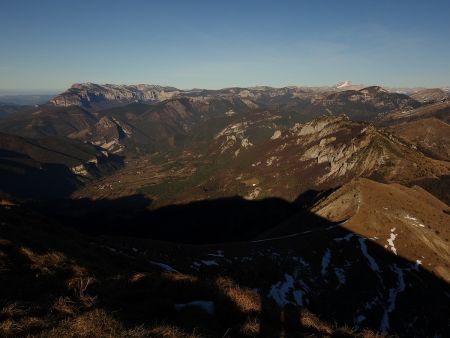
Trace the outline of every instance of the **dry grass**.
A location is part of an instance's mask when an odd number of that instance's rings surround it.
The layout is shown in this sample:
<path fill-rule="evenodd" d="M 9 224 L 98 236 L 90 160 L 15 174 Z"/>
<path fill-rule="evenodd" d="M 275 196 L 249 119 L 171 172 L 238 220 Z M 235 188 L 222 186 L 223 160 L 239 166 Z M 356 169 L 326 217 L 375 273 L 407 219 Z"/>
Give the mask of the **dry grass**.
<path fill-rule="evenodd" d="M 258 294 L 247 288 L 242 288 L 230 278 L 220 277 L 216 281 L 217 286 L 228 298 L 232 300 L 243 313 L 248 313 L 261 312 L 262 305 L 260 296 Z"/>
<path fill-rule="evenodd" d="M 95 303 L 97 298 L 96 296 L 92 296 L 87 293 L 87 289 L 96 282 L 95 277 L 91 276 L 78 276 L 71 278 L 67 281 L 67 285 L 70 290 L 72 290 L 77 298 L 84 306 L 88 308 L 92 307 Z"/>
<path fill-rule="evenodd" d="M 51 308 L 52 311 L 66 315 L 72 315 L 77 312 L 78 308 L 79 308 L 76 303 L 69 298 L 67 297 L 59 297 L 53 304 Z"/>
<path fill-rule="evenodd" d="M 63 253 L 55 251 L 42 254 L 34 253 L 30 248 L 22 247 L 19 250 L 20 253 L 28 259 L 31 263 L 31 269 L 38 270 L 42 273 L 54 273 L 56 269 L 63 267 L 66 262 L 67 258 Z"/>
<path fill-rule="evenodd" d="M 148 330 L 145 337 L 166 338 L 201 338 L 201 336 L 200 335 L 195 333 L 195 331 L 192 333 L 188 333 L 184 332 L 178 328 L 173 326 L 167 325 L 162 325 Z M 130 333 L 134 331 L 135 330 L 129 330 Z M 145 336 L 140 336 L 143 337 Z"/>
<path fill-rule="evenodd" d="M 165 272 L 164 274 L 163 272 L 163 277 L 169 281 L 174 282 L 185 282 L 194 283 L 199 281 L 198 277 L 186 274 L 180 273 L 169 272 Z"/>
<path fill-rule="evenodd" d="M 167 325 L 159 325 L 155 327 L 149 328 L 142 326 L 138 326 L 130 329 L 123 326 L 123 324 L 117 320 L 110 314 L 104 310 L 100 309 L 96 309 L 91 311 L 63 321 L 56 327 L 41 334 L 40 337 L 57 338 L 61 337 L 74 338 L 94 337 L 97 338 L 118 338 L 122 337 L 139 338 L 149 337 L 162 338 L 200 338 L 200 335 L 186 333 L 175 327 Z"/>
<path fill-rule="evenodd" d="M 0 311 L 0 317 L 5 318 L 11 318 L 15 317 L 22 316 L 26 313 L 24 306 L 16 302 L 4 305 Z"/>
<path fill-rule="evenodd" d="M 97 309 L 63 321 L 58 326 L 42 334 L 41 337 L 97 337 L 101 338 L 106 337 L 119 337 L 123 331 L 123 328 L 118 321 L 104 311 Z"/>
<path fill-rule="evenodd" d="M 5 337 L 15 337 L 27 335 L 31 332 L 41 331 L 49 326 L 49 322 L 47 318 L 33 317 L 22 317 L 24 318 L 12 319 L 7 319 L 0 322 L 0 336 Z"/>
<path fill-rule="evenodd" d="M 367 329 L 360 332 L 355 332 L 351 327 L 347 326 L 339 326 L 335 324 L 333 325 L 325 322 L 312 313 L 308 311 L 301 311 L 300 316 L 300 325 L 307 330 L 315 332 L 321 336 L 344 337 L 374 338 L 382 338 L 386 336 Z"/>
<path fill-rule="evenodd" d="M 15 303 L 6 304 L 1 308 L 0 313 L 0 336 L 16 336 L 24 332 L 45 326 L 45 321 L 36 317 L 29 316 L 27 317 L 29 310 L 25 305 L 14 302 Z"/>
<path fill-rule="evenodd" d="M 0 238 L 0 245 L 5 246 L 10 246 L 14 244 L 9 240 Z"/>
<path fill-rule="evenodd" d="M 257 318 L 248 318 L 246 322 L 243 325 L 241 329 L 241 333 L 247 336 L 255 336 L 259 335 L 260 331 L 260 320 Z"/>
<path fill-rule="evenodd" d="M 300 325 L 305 328 L 310 329 L 314 329 L 314 330 L 326 335 L 330 335 L 334 331 L 332 327 L 322 321 L 316 316 L 308 311 L 302 311 L 300 314 Z"/>
<path fill-rule="evenodd" d="M 363 330 L 359 335 L 360 337 L 365 338 L 382 338 L 386 337 L 385 335 L 371 331 L 372 330 L 365 329 L 367 330 Z"/>
<path fill-rule="evenodd" d="M 129 279 L 130 282 L 134 283 L 142 280 L 146 278 L 148 274 L 139 272 L 138 273 L 134 273 Z"/>

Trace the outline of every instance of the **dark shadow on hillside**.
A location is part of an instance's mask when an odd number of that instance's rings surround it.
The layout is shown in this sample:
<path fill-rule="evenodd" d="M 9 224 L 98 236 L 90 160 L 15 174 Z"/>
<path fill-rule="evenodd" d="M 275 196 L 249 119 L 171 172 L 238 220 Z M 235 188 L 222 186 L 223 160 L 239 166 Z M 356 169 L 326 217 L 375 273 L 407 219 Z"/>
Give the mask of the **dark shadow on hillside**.
<path fill-rule="evenodd" d="M 68 165 L 63 163 L 53 163 L 41 162 L 23 153 L 2 149 L 0 149 L 0 192 L 8 194 L 20 198 L 49 199 L 62 198 L 66 198 L 85 183 L 94 178 L 98 178 L 115 170 L 123 165 L 123 157 L 111 154 L 107 159 L 101 158 L 97 159 L 97 164 L 89 163 L 83 163 L 84 166 L 89 173 L 90 178 L 81 177 L 74 174 Z M 45 148 L 47 150 L 66 157 L 79 160 L 64 153 Z M 49 162 L 53 160 L 49 159 L 45 160 Z"/>
<path fill-rule="evenodd" d="M 190 330 L 199 326 L 197 332 L 217 336 L 242 337 L 241 328 L 250 316 L 259 319 L 259 337 L 339 336 L 328 331 L 339 327 L 354 327 L 357 316 L 365 316 L 359 327 L 379 331 L 384 313 L 388 310 L 389 332 L 401 336 L 449 336 L 448 315 L 450 311 L 450 287 L 443 280 L 411 262 L 393 254 L 377 244 L 309 212 L 305 207 L 317 198 L 317 194 L 309 192 L 292 203 L 277 199 L 250 202 L 237 197 L 170 206 L 155 210 L 148 210 L 151 201 L 140 195 L 114 200 L 91 201 L 85 200 L 30 204 L 20 208 L 36 210 L 57 220 L 56 224 L 70 225 L 91 234 L 122 235 L 138 237 L 135 241 L 131 238 L 120 237 L 114 254 L 90 244 L 72 248 L 75 239 L 58 240 L 54 233 L 61 234 L 61 228 L 51 230 L 49 223 L 45 223 L 44 231 L 57 239 L 46 242 L 45 236 L 23 235 L 20 226 L 11 229 L 31 243 L 46 250 L 58 250 L 88 269 L 100 282 L 88 292 L 99 299 L 97 304 L 106 309 L 128 326 L 165 322 Z M 59 292 L 65 282 L 54 274 L 36 284 L 36 275 L 31 272 L 24 273 L 16 266 L 16 274 L 3 273 L 0 288 L 11 299 L 25 297 L 27 301 L 47 302 Z M 259 290 L 262 303 L 260 309 L 246 312 L 216 284 L 217 276 L 227 276 L 243 287 Z M 236 251 L 235 255 L 247 257 L 256 252 L 267 252 L 253 260 L 235 261 L 229 264 L 217 257 L 218 267 L 206 267 L 197 273 L 189 267 L 194 260 L 213 259 L 207 254 L 216 249 L 224 249 L 228 259 L 228 251 Z M 291 228 L 294 233 L 308 232 L 295 236 L 257 242 L 243 242 L 257 236 L 262 232 L 288 221 L 294 222 Z M 210 300 L 216 304 L 216 314 L 212 318 L 195 311 L 184 313 L 175 311 L 173 305 L 198 300 Z M 287 288 L 286 299 L 290 304 L 284 307 L 278 306 L 268 295 L 273 286 L 286 280 L 286 274 L 296 277 L 292 289 Z M 168 273 L 155 274 L 159 268 L 147 263 L 149 259 L 168 264 L 182 272 L 199 276 L 195 279 L 172 278 Z M 143 237 L 195 243 L 242 241 L 235 243 L 216 244 L 207 248 L 176 245 L 178 251 L 174 253 L 174 246 L 145 241 Z M 319 324 L 299 320 L 309 311 L 319 318 Z M 136 282 L 130 282 L 129 276 L 137 271 L 151 273 Z M 295 305 L 294 289 L 303 290 L 302 305 Z M 340 286 L 335 267 L 344 269 L 346 282 Z M 324 274 L 323 257 L 328 248 L 331 253 L 329 265 Z M 376 261 L 377 267 L 375 271 L 366 253 Z M 302 264 L 290 258 L 300 256 L 307 264 Z M 39 232 L 39 222 L 31 227 L 32 231 Z M 27 285 L 33 285 L 32 292 L 27 292 Z M 349 238 L 339 242 L 335 238 Z M 122 252 L 124 256 L 117 256 L 116 252 Z M 94 236 L 83 240 L 95 240 Z M 19 208 L 18 214 L 25 215 Z M 340 336 L 347 336 L 343 330 Z M 278 255 L 273 256 L 267 250 Z"/>
<path fill-rule="evenodd" d="M 162 207 L 154 210 L 150 209 L 152 201 L 143 195 L 136 195 L 110 200 L 93 200 L 89 199 L 30 202 L 30 206 L 66 225 L 72 226 L 79 230 L 92 235 L 104 235 L 127 236 L 153 239 L 185 243 L 202 244 L 249 240 L 282 223 L 295 215 L 299 220 L 297 230 L 307 230 L 313 227 L 322 226 L 324 222 L 309 218 L 306 207 L 312 204 L 318 197 L 325 195 L 313 190 L 304 193 L 293 203 L 277 198 L 269 198 L 255 201 L 247 200 L 238 196 L 233 197 L 199 201 Z"/>
<path fill-rule="evenodd" d="M 61 164 L 41 164 L 30 157 L 26 155 L 11 151 L 0 149 L 0 190 L 6 193 L 23 198 L 50 198 L 67 196 L 81 186 L 80 182 L 76 180 L 69 168 Z"/>
<path fill-rule="evenodd" d="M 433 195 L 437 197 L 448 205 L 450 205 L 450 175 L 443 175 L 443 176 L 432 178 L 428 178 L 418 179 L 408 183 L 408 186 L 412 186 L 417 185 L 424 189 Z"/>

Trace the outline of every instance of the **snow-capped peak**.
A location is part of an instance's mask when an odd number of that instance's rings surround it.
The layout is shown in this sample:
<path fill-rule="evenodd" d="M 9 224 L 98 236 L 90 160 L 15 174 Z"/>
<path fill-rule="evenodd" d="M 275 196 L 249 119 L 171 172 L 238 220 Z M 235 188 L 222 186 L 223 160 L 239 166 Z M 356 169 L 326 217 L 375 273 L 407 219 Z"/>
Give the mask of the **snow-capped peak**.
<path fill-rule="evenodd" d="M 342 82 L 340 82 L 334 87 L 339 88 L 343 88 L 345 87 L 352 86 L 352 82 L 350 80 L 346 80 Z"/>

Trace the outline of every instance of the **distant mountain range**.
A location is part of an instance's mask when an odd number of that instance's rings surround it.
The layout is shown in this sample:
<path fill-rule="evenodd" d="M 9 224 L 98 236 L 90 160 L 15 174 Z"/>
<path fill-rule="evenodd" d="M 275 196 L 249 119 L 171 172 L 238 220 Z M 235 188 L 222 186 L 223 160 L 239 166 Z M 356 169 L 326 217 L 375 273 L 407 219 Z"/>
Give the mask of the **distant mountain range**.
<path fill-rule="evenodd" d="M 433 158 L 448 161 L 450 146 L 446 140 L 449 103 L 447 94 L 441 89 L 419 91 L 410 96 L 389 91 L 378 86 L 366 87 L 346 81 L 333 87 L 314 88 L 298 87 L 273 88 L 269 87 L 229 88 L 218 90 L 197 90 L 182 91 L 175 88 L 147 85 L 125 86 L 114 85 L 78 84 L 53 98 L 47 104 L 18 108 L 14 106 L 4 106 L 5 114 L 0 120 L 0 132 L 28 139 L 58 139 L 83 143 L 99 149 L 110 155 L 116 154 L 125 157 L 157 153 L 185 151 L 208 157 L 218 163 L 238 164 L 240 158 L 267 158 L 261 162 L 279 160 L 289 147 L 285 143 L 283 151 L 269 148 L 278 141 L 266 142 L 271 136 L 275 139 L 288 137 L 296 127 L 315 119 L 320 125 L 324 115 L 339 120 L 342 113 L 350 122 L 330 123 L 341 131 L 329 131 L 330 139 L 342 137 L 356 126 L 355 122 L 372 123 L 384 128 L 404 141 L 412 144 Z M 435 164 L 427 164 L 407 148 L 400 150 L 402 146 L 380 133 L 371 131 L 369 136 L 360 142 L 356 136 L 338 146 L 332 141 L 316 149 L 317 163 L 329 163 L 322 169 L 316 168 L 313 175 L 307 171 L 301 175 L 306 188 L 323 188 L 336 186 L 354 176 L 371 175 L 378 169 L 383 158 L 398 158 L 394 163 L 411 162 L 414 156 L 416 165 L 431 170 L 427 177 L 440 176 L 444 173 L 432 174 Z M 417 131 L 411 132 L 424 118 L 431 119 L 423 131 L 437 135 L 431 144 L 429 136 L 416 137 Z M 347 154 L 339 147 L 355 147 L 368 142 L 379 146 L 358 152 L 357 147 Z M 404 175 L 409 181 L 421 177 L 412 166 Z M 239 181 L 231 181 L 237 184 L 220 190 L 218 197 L 228 188 L 230 193 L 241 190 Z M 304 153 L 303 160 L 309 155 L 305 148 L 296 145 L 290 152 Z M 280 194 L 294 197 L 300 190 L 292 190 L 287 181 L 288 190 Z M 327 142 L 319 132 L 315 142 Z M 215 172 L 217 180 L 226 165 Z M 191 161 L 194 171 L 201 161 Z M 334 169 L 326 177 L 327 165 Z M 272 172 L 272 168 L 266 167 L 264 173 Z M 73 164 L 67 167 L 73 173 Z M 235 170 L 229 168 L 226 175 Z M 247 169 L 259 171 L 257 167 Z M 340 160 L 334 153 L 339 152 Z M 350 157 L 354 163 L 348 164 Z M 365 128 L 363 123 L 358 129 Z M 237 171 L 236 176 L 243 174 Z"/>
<path fill-rule="evenodd" d="M 317 89 L 292 87 L 278 88 L 264 87 L 242 88 L 232 88 L 217 90 L 180 91 L 175 88 L 143 85 L 129 86 L 83 84 L 72 86 L 69 90 L 53 98 L 48 104 L 18 112 L 0 120 L 0 131 L 16 134 L 26 137 L 63 136 L 93 143 L 109 151 L 119 152 L 126 148 L 130 151 L 156 150 L 162 148 L 172 148 L 190 141 L 198 142 L 203 133 L 211 134 L 218 128 L 223 128 L 231 121 L 239 119 L 246 115 L 265 111 L 274 116 L 280 113 L 291 122 L 305 122 L 325 114 L 332 115 L 347 114 L 351 119 L 373 121 L 379 116 L 388 112 L 408 110 L 419 107 L 421 103 L 404 94 L 391 93 L 379 87 L 369 87 L 357 90 Z"/>
<path fill-rule="evenodd" d="M 356 91 L 369 87 L 361 84 L 355 85 L 348 80 L 331 87 L 293 87 L 276 88 L 265 86 L 258 87 L 240 88 L 236 87 L 216 90 L 199 89 L 187 90 L 182 90 L 172 87 L 166 87 L 155 85 L 114 85 L 110 84 L 102 85 L 90 83 L 75 84 L 66 91 L 56 96 L 48 102 L 57 106 L 70 106 L 75 105 L 91 110 L 95 110 L 137 102 L 150 104 L 178 97 L 227 96 L 234 96 L 262 102 L 275 98 L 299 98 L 312 97 L 326 93 L 351 90 Z M 410 94 L 421 92 L 424 88 L 411 88 L 407 89 L 389 88 L 386 90 L 393 93 Z M 448 94 L 450 88 L 440 89 Z"/>

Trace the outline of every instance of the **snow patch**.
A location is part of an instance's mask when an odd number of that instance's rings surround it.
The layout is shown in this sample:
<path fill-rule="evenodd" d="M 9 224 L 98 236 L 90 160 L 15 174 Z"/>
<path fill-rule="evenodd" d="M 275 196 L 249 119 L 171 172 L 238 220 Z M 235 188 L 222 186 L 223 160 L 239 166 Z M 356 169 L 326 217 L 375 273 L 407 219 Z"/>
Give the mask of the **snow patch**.
<path fill-rule="evenodd" d="M 294 287 L 295 282 L 293 276 L 288 274 L 284 274 L 285 281 L 281 281 L 273 285 L 268 295 L 270 297 L 281 307 L 282 307 L 288 304 L 303 306 L 304 302 L 304 298 L 305 292 L 300 289 L 296 290 Z M 295 302 L 288 300 L 289 295 L 291 291 Z"/>
<path fill-rule="evenodd" d="M 412 269 L 417 270 L 415 271 L 419 271 L 419 267 L 422 265 L 422 260 L 416 260 L 416 262 L 413 266 Z"/>
<path fill-rule="evenodd" d="M 404 277 L 403 270 L 399 268 L 394 264 L 392 269 L 397 275 L 397 285 L 389 290 L 388 306 L 385 308 L 382 319 L 380 325 L 380 331 L 383 333 L 387 333 L 389 329 L 390 325 L 389 318 L 389 314 L 395 310 L 397 297 L 400 292 L 404 291 L 405 287 Z"/>
<path fill-rule="evenodd" d="M 407 214 L 404 218 L 410 221 L 417 227 L 425 227 L 425 225 L 418 220 L 418 219 Z"/>
<path fill-rule="evenodd" d="M 304 291 L 299 289 L 300 290 L 294 290 L 293 292 L 293 296 L 295 301 L 297 305 L 302 306 L 303 306 L 304 302 L 304 300 L 303 299 L 305 294 Z"/>
<path fill-rule="evenodd" d="M 333 240 L 337 242 L 344 241 L 348 241 L 355 235 L 351 233 L 343 237 L 337 238 L 336 238 Z"/>
<path fill-rule="evenodd" d="M 337 278 L 339 282 L 338 286 L 335 288 L 337 289 L 341 286 L 346 284 L 346 277 L 344 269 L 340 268 L 334 268 L 334 271 Z"/>
<path fill-rule="evenodd" d="M 350 80 L 346 80 L 342 82 L 341 82 L 336 85 L 336 88 L 344 88 L 352 85 L 352 82 Z"/>
<path fill-rule="evenodd" d="M 397 228 L 393 228 L 392 227 L 390 236 L 387 240 L 388 244 L 391 249 L 392 252 L 396 255 L 397 255 L 397 251 L 395 247 L 394 242 L 398 235 L 394 233 L 396 229 Z"/>
<path fill-rule="evenodd" d="M 153 261 L 150 261 L 150 264 L 157 266 L 163 269 L 164 271 L 169 272 L 179 272 L 170 266 L 166 264 Z"/>
<path fill-rule="evenodd" d="M 322 259 L 321 266 L 322 266 L 321 271 L 322 276 L 325 276 L 327 272 L 327 269 L 329 265 L 331 258 L 331 253 L 330 249 L 327 249 Z"/>
<path fill-rule="evenodd" d="M 201 263 L 207 266 L 219 266 L 219 264 L 214 260 L 201 260 Z"/>
<path fill-rule="evenodd" d="M 222 250 L 218 250 L 214 253 L 207 254 L 210 255 L 208 256 L 223 258 L 224 256 L 224 251 Z"/>
<path fill-rule="evenodd" d="M 362 322 L 367 318 L 363 315 L 358 315 L 355 320 L 355 322 L 359 324 L 360 323 Z"/>
<path fill-rule="evenodd" d="M 368 252 L 368 250 L 365 242 L 365 238 L 359 238 L 360 247 L 363 254 L 365 256 L 369 263 L 370 268 L 375 272 L 380 272 L 380 270 L 378 265 L 375 260 Z"/>

